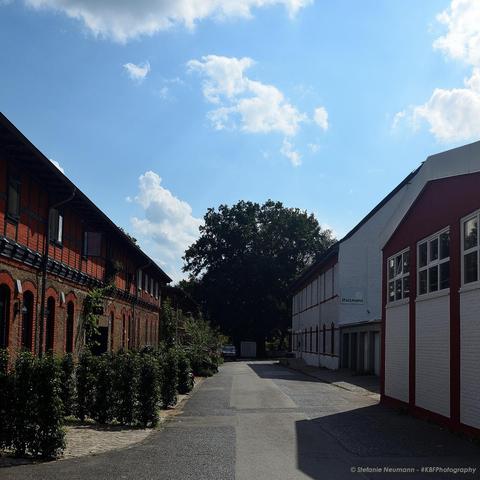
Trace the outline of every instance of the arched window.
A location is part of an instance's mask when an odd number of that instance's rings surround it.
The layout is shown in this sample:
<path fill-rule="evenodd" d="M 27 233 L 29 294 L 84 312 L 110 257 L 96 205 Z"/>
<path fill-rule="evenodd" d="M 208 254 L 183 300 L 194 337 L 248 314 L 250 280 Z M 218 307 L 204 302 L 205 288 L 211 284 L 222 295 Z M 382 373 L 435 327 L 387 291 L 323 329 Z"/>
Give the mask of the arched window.
<path fill-rule="evenodd" d="M 65 349 L 66 353 L 73 353 L 74 347 L 74 305 L 73 301 L 69 301 L 67 305 L 67 309 L 66 332 L 66 340 Z"/>
<path fill-rule="evenodd" d="M 110 351 L 113 352 L 114 350 L 114 330 L 115 332 L 114 326 L 114 322 L 115 318 L 113 310 L 110 315 Z"/>
<path fill-rule="evenodd" d="M 322 346 L 322 352 L 325 353 L 326 351 L 326 326 L 324 323 L 323 327 L 323 331 Z"/>
<path fill-rule="evenodd" d="M 330 337 L 331 343 L 331 354 L 334 355 L 335 351 L 335 329 L 333 321 L 331 324 L 331 339 Z"/>
<path fill-rule="evenodd" d="M 25 291 L 23 295 L 22 320 L 22 326 L 21 347 L 29 351 L 33 350 L 32 349 L 33 331 L 33 319 L 34 301 L 34 297 L 33 293 L 29 291 Z"/>
<path fill-rule="evenodd" d="M 0 286 L 0 348 L 8 346 L 9 327 L 10 297 L 10 290 L 8 286 L 4 284 Z"/>
<path fill-rule="evenodd" d="M 54 338 L 55 316 L 55 298 L 50 296 L 47 300 L 46 318 L 45 335 L 45 351 L 47 352 L 54 349 Z"/>

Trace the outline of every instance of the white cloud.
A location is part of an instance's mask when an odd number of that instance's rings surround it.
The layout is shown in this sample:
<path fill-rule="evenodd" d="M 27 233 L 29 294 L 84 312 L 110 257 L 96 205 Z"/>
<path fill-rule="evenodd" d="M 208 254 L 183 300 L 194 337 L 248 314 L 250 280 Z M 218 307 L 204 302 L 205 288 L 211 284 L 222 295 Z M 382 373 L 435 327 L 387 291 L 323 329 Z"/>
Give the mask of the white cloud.
<path fill-rule="evenodd" d="M 122 43 L 141 35 L 151 35 L 159 31 L 166 30 L 177 25 L 182 25 L 192 29 L 199 21 L 212 17 L 219 20 L 233 18 L 251 18 L 253 9 L 278 5 L 285 7 L 289 15 L 293 16 L 301 9 L 313 3 L 313 0 L 135 0 L 24 0 L 26 4 L 37 9 L 44 8 L 62 12 L 72 18 L 81 20 L 94 35 L 106 37 Z"/>
<path fill-rule="evenodd" d="M 62 167 L 58 161 L 51 159 L 49 159 L 52 164 L 59 170 L 64 174 L 65 174 L 64 168 Z"/>
<path fill-rule="evenodd" d="M 480 2 L 476 0 L 452 0 L 449 7 L 437 16 L 437 20 L 448 28 L 446 33 L 435 40 L 433 45 L 435 49 L 442 51 L 448 57 L 465 62 L 473 67 L 471 76 L 464 80 L 464 87 L 447 89 L 441 88 L 435 88 L 430 97 L 424 104 L 413 106 L 396 114 L 393 119 L 392 128 L 396 128 L 402 120 L 407 120 L 415 129 L 423 122 L 428 124 L 430 132 L 440 141 L 444 142 L 465 141 L 480 138 L 480 124 L 478 120 L 480 116 Z"/>
<path fill-rule="evenodd" d="M 448 90 L 438 88 L 434 90 L 430 99 L 424 104 L 413 108 L 412 116 L 414 124 L 418 124 L 419 120 L 425 120 L 429 125 L 430 132 L 439 140 L 444 142 L 468 140 L 474 138 L 480 138 L 480 69 L 475 69 L 471 78 L 465 80 L 465 88 L 457 88 Z"/>
<path fill-rule="evenodd" d="M 437 16 L 437 20 L 447 27 L 447 33 L 434 41 L 434 48 L 441 50 L 448 56 L 454 59 L 462 60 L 473 66 L 480 66 L 480 2 L 477 0 L 452 0 L 450 6 L 444 11 Z"/>
<path fill-rule="evenodd" d="M 161 185 L 162 180 L 159 175 L 152 171 L 148 171 L 139 177 L 139 193 L 133 198 L 134 202 L 141 206 L 144 212 L 144 218 L 135 217 L 131 219 L 135 234 L 144 239 L 152 246 L 153 254 L 167 264 L 171 270 L 176 271 L 176 276 L 180 275 L 180 260 L 186 248 L 194 242 L 199 236 L 199 230 L 202 220 L 193 216 L 191 206 L 186 202 L 176 197 L 167 189 Z"/>
<path fill-rule="evenodd" d="M 320 150 L 321 147 L 320 144 L 314 143 L 309 143 L 307 146 L 311 153 L 315 154 L 316 153 Z"/>
<path fill-rule="evenodd" d="M 307 117 L 294 106 L 286 100 L 282 92 L 274 86 L 265 84 L 251 79 L 245 75 L 245 71 L 253 65 L 254 61 L 249 57 L 240 58 L 209 55 L 199 60 L 190 60 L 187 65 L 189 71 L 197 71 L 204 77 L 203 88 L 203 93 L 207 101 L 219 106 L 207 114 L 215 129 L 237 128 L 250 133 L 263 133 L 278 132 L 290 137 L 296 134 L 302 122 L 306 121 Z"/>
<path fill-rule="evenodd" d="M 283 143 L 280 151 L 282 155 L 289 159 L 291 163 L 294 167 L 300 166 L 302 162 L 301 161 L 301 156 L 299 152 L 295 151 L 293 145 L 288 139 L 284 138 Z"/>
<path fill-rule="evenodd" d="M 322 130 L 327 131 L 329 126 L 328 119 L 328 113 L 324 107 L 320 106 L 320 107 L 316 108 L 314 112 L 314 120 L 315 122 Z"/>
<path fill-rule="evenodd" d="M 407 114 L 406 110 L 403 110 L 396 113 L 393 118 L 392 125 L 392 129 L 396 129 L 406 117 L 408 115 Z"/>
<path fill-rule="evenodd" d="M 146 78 L 149 73 L 151 69 L 149 62 L 148 61 L 141 64 L 127 63 L 123 65 L 128 74 L 131 79 L 135 81 L 142 82 Z"/>

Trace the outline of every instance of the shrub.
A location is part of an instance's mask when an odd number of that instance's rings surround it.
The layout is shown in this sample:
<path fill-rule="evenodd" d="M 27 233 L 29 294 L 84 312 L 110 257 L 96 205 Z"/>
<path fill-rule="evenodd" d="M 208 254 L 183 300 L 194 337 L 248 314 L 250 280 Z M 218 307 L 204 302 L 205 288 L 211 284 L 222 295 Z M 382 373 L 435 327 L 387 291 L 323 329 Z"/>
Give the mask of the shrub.
<path fill-rule="evenodd" d="M 13 417 L 12 445 L 17 455 L 24 456 L 27 452 L 32 453 L 36 453 L 38 422 L 37 411 L 38 403 L 36 383 L 38 381 L 37 376 L 37 360 L 30 352 L 23 352 L 18 355 L 15 364 L 15 369 L 13 383 L 14 408 Z"/>
<path fill-rule="evenodd" d="M 0 352 L 0 450 L 11 447 L 12 435 L 13 397 L 13 383 L 11 374 L 9 374 L 9 355 L 7 349 L 1 349 Z"/>
<path fill-rule="evenodd" d="M 141 355 L 140 360 L 138 391 L 138 418 L 140 422 L 144 427 L 151 426 L 155 426 L 158 422 L 159 389 L 158 379 L 157 364 L 156 360 L 152 354 L 148 353 Z"/>
<path fill-rule="evenodd" d="M 36 361 L 37 368 L 35 370 L 36 376 L 35 381 L 37 393 L 36 417 L 37 429 L 34 445 L 32 450 L 36 454 L 46 458 L 55 458 L 65 449 L 65 433 L 63 429 L 63 410 L 62 401 L 60 395 L 60 381 L 61 371 L 58 363 L 52 355 L 46 355 Z"/>
<path fill-rule="evenodd" d="M 96 360 L 89 351 L 85 351 L 80 357 L 76 372 L 76 389 L 77 393 L 76 406 L 76 415 L 82 422 L 87 417 L 92 415 L 95 397 L 96 375 Z"/>
<path fill-rule="evenodd" d="M 95 378 L 96 384 L 93 406 L 91 417 L 101 424 L 105 424 L 109 422 L 113 419 L 115 413 L 114 404 L 114 385 L 113 381 L 114 377 L 113 370 L 113 357 L 109 354 L 105 354 L 96 358 Z"/>
<path fill-rule="evenodd" d="M 61 371 L 60 380 L 61 394 L 61 398 L 63 405 L 64 416 L 69 416 L 73 414 L 73 406 L 75 395 L 74 365 L 72 354 L 66 354 L 61 361 Z"/>
<path fill-rule="evenodd" d="M 174 348 L 170 348 L 165 352 L 164 356 L 161 389 L 162 404 L 164 408 L 175 405 L 177 398 L 178 372 L 178 366 L 177 353 Z"/>
<path fill-rule="evenodd" d="M 113 362 L 114 377 L 113 380 L 115 394 L 114 405 L 114 415 L 118 422 L 125 425 L 132 425 L 135 421 L 135 415 L 138 393 L 138 363 L 136 354 L 129 352 L 121 352 L 114 357 Z"/>
<path fill-rule="evenodd" d="M 185 394 L 191 391 L 193 387 L 194 383 L 194 379 L 189 359 L 184 349 L 178 349 L 177 353 L 178 363 L 178 392 L 181 394 Z"/>

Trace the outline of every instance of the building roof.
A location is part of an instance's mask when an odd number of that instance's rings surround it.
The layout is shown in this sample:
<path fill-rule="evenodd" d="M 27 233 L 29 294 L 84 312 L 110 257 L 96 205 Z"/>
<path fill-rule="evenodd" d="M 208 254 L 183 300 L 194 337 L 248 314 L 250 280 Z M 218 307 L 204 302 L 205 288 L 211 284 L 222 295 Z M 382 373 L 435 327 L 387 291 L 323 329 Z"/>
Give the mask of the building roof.
<path fill-rule="evenodd" d="M 386 196 L 353 228 L 340 240 L 334 244 L 315 262 L 303 270 L 298 277 L 292 284 L 289 289 L 290 293 L 297 291 L 302 286 L 307 283 L 310 278 L 314 277 L 317 272 L 336 254 L 338 254 L 340 244 L 352 236 L 371 218 L 392 198 L 406 185 L 415 177 L 422 167 L 423 163 L 413 171 Z"/>
<path fill-rule="evenodd" d="M 0 146 L 5 154 L 21 164 L 21 166 L 33 172 L 43 185 L 55 192 L 55 201 L 61 201 L 74 195 L 69 204 L 87 220 L 92 227 L 96 227 L 113 232 L 121 241 L 145 262 L 145 268 L 152 268 L 162 279 L 166 283 L 170 283 L 172 279 L 144 252 L 130 238 L 124 231 L 120 228 L 103 212 L 66 176 L 5 117 L 0 111 Z"/>
<path fill-rule="evenodd" d="M 476 141 L 471 143 L 434 154 L 427 157 L 427 159 L 406 177 L 386 196 L 357 224 L 340 240 L 337 243 L 337 249 L 340 244 L 350 238 L 402 189 L 407 185 L 412 182 L 417 175 L 422 171 L 426 169 L 425 174 L 428 178 L 429 172 L 432 168 L 442 176 L 438 177 L 433 177 L 426 181 L 428 182 L 445 177 L 461 175 L 458 169 L 451 168 L 452 160 L 460 155 L 467 156 L 471 158 L 478 158 L 480 151 L 480 141 Z M 319 261 L 306 268 L 290 287 L 290 291 L 298 287 L 298 284 L 303 282 L 317 271 L 319 263 L 323 257 Z M 478 171 L 478 165 L 471 162 L 467 162 L 465 173 Z"/>
<path fill-rule="evenodd" d="M 292 294 L 302 288 L 306 284 L 310 282 L 308 281 L 324 268 L 323 267 L 337 255 L 338 255 L 339 245 L 340 242 L 335 242 L 332 246 L 327 249 L 314 263 L 306 267 L 292 284 L 289 288 L 289 292 Z"/>
<path fill-rule="evenodd" d="M 411 182 L 414 177 L 415 177 L 422 167 L 423 163 L 413 171 L 399 184 L 372 209 L 364 218 L 343 237 L 339 242 L 342 242 L 346 240 L 352 236 L 371 218 L 402 189 L 406 185 Z"/>

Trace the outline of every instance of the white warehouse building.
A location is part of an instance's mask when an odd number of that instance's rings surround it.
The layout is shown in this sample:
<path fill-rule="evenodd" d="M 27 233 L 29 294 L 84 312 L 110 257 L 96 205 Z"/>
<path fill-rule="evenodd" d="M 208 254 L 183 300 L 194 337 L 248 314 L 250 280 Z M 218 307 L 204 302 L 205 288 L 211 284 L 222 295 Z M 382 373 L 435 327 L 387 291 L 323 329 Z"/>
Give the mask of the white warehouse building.
<path fill-rule="evenodd" d="M 409 175 L 342 239 L 333 246 L 316 262 L 304 271 L 291 287 L 292 303 L 292 351 L 310 365 L 331 368 L 350 368 L 356 371 L 380 374 L 381 351 L 382 285 L 382 248 L 390 237 L 427 183 L 432 180 L 480 171 L 480 141 L 431 156 Z"/>

